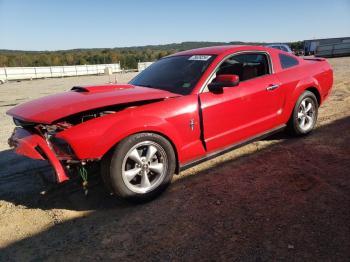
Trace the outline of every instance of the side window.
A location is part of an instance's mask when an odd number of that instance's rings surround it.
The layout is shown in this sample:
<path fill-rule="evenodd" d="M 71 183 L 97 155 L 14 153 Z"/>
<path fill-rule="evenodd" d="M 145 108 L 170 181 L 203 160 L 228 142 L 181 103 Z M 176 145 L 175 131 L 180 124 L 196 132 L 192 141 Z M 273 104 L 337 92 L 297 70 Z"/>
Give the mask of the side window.
<path fill-rule="evenodd" d="M 290 56 L 283 54 L 279 54 L 279 57 L 281 65 L 283 69 L 289 68 L 295 66 L 299 64 L 298 60 Z"/>
<path fill-rule="evenodd" d="M 272 45 L 274 46 L 270 46 L 268 47 L 274 48 L 280 50 L 281 50 L 281 47 L 278 45 Z"/>
<path fill-rule="evenodd" d="M 280 46 L 280 49 L 283 51 L 288 52 L 288 49 L 284 46 Z"/>
<path fill-rule="evenodd" d="M 234 74 L 239 76 L 240 81 L 245 81 L 254 78 L 262 76 L 270 73 L 269 59 L 266 54 L 258 53 L 249 53 L 245 54 L 241 54 L 232 56 L 228 58 L 221 64 L 216 73 L 216 75 L 225 74 Z"/>

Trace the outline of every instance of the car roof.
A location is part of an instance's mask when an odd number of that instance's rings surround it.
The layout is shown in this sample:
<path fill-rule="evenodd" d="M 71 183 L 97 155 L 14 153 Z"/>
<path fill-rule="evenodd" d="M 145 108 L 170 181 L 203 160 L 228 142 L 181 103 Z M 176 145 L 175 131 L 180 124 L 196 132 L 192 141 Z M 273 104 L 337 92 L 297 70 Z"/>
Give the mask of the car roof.
<path fill-rule="evenodd" d="M 217 55 L 229 53 L 239 51 L 246 51 L 253 50 L 258 51 L 271 49 L 262 46 L 244 45 L 225 45 L 223 46 L 215 46 L 200 48 L 189 50 L 179 52 L 172 55 L 170 56 L 185 55 Z"/>
<path fill-rule="evenodd" d="M 277 44 L 269 44 L 265 46 L 269 47 L 282 46 L 290 48 L 289 47 L 289 45 L 287 44 L 279 43 Z"/>

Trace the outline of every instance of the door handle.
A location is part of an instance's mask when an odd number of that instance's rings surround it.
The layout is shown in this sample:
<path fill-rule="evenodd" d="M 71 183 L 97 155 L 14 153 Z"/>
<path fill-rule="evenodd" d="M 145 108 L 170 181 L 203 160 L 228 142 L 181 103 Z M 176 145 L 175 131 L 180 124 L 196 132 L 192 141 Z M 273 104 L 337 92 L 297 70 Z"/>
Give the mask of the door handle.
<path fill-rule="evenodd" d="M 273 85 L 269 85 L 266 89 L 267 91 L 271 91 L 276 89 L 281 85 L 277 84 L 271 84 Z"/>

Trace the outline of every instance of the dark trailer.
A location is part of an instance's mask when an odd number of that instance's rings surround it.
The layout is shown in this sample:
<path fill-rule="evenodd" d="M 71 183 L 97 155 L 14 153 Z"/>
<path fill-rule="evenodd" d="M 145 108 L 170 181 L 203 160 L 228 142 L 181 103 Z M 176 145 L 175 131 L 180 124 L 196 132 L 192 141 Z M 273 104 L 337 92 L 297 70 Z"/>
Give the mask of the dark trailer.
<path fill-rule="evenodd" d="M 307 55 L 314 55 L 320 57 L 330 57 L 349 56 L 350 54 L 350 37 L 342 37 L 340 38 L 335 38 L 319 39 L 305 40 L 304 43 L 304 54 Z"/>

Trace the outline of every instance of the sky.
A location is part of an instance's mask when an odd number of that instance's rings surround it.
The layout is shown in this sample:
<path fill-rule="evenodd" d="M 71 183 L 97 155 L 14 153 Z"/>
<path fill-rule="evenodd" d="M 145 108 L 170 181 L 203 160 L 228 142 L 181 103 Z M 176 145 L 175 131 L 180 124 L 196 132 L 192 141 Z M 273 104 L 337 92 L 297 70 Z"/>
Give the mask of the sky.
<path fill-rule="evenodd" d="M 350 36 L 350 0 L 267 0 L 263 1 L 255 0 L 174 0 L 170 1 L 164 0 L 54 0 L 0 0 L 0 49 L 33 50 L 60 50 L 78 48 L 107 48 L 156 44 L 177 43 L 187 41 L 220 41 L 285 42 L 309 39 Z"/>

